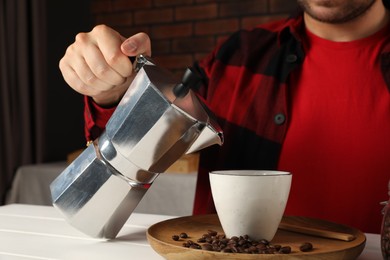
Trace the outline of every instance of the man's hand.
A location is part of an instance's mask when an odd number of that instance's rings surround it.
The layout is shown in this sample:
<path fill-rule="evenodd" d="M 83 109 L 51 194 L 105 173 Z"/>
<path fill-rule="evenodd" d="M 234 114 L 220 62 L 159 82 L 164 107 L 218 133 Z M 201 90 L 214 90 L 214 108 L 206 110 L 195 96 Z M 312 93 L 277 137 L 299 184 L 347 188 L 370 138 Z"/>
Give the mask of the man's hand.
<path fill-rule="evenodd" d="M 127 39 L 114 30 L 104 25 L 98 25 L 90 32 L 77 34 L 75 42 L 68 47 L 64 56 L 60 61 L 59 66 L 65 81 L 76 91 L 84 95 L 92 97 L 95 102 L 102 106 L 110 106 L 118 103 L 127 89 L 134 77 L 132 64 L 129 57 L 141 54 L 151 56 L 151 44 L 149 36 L 144 33 L 139 33 Z"/>

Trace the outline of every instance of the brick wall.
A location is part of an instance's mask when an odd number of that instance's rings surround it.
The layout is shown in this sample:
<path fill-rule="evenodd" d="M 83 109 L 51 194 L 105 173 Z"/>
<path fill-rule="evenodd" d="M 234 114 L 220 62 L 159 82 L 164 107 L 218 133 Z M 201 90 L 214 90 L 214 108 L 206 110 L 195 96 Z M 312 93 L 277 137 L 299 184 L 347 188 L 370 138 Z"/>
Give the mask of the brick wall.
<path fill-rule="evenodd" d="M 141 31 L 148 33 L 152 40 L 152 56 L 158 64 L 175 72 L 181 73 L 185 68 L 211 51 L 218 42 L 239 29 L 244 28 L 249 28 L 257 24 L 285 17 L 296 7 L 296 1 L 287 0 L 92 0 L 91 9 L 96 24 L 105 24 L 115 29 L 126 37 Z"/>

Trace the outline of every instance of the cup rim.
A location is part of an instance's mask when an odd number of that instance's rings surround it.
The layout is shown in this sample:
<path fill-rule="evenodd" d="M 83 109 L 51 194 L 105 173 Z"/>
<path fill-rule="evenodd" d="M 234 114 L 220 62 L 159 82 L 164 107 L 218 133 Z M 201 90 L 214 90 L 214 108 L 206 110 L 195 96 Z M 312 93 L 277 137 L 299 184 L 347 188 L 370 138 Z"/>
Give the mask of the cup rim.
<path fill-rule="evenodd" d="M 213 171 L 210 171 L 209 174 L 218 175 L 237 176 L 285 176 L 292 175 L 292 173 L 287 171 L 275 170 L 217 170 Z"/>

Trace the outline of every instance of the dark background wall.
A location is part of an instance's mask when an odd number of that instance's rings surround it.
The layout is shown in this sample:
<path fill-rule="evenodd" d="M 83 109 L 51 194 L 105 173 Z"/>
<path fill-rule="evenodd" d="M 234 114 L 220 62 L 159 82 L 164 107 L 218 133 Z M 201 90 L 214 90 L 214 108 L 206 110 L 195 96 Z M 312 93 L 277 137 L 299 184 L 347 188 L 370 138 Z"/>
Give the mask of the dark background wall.
<path fill-rule="evenodd" d="M 46 130 L 47 144 L 45 161 L 57 161 L 66 159 L 67 154 L 84 147 L 85 143 L 83 128 L 83 105 L 82 96 L 71 89 L 64 80 L 60 72 L 58 65 L 65 52 L 67 47 L 73 42 L 77 33 L 83 31 L 90 31 L 93 25 L 90 9 L 90 0 L 47 0 L 47 34 L 48 44 L 47 57 L 48 81 L 47 120 L 48 124 Z"/>
<path fill-rule="evenodd" d="M 188 66 L 211 51 L 217 43 L 233 32 L 242 28 L 249 28 L 257 24 L 285 17 L 296 8 L 296 1 L 275 0 L 133 0 L 47 0 L 48 18 L 48 67 L 49 71 L 48 110 L 47 116 L 49 124 L 47 130 L 48 145 L 47 149 L 47 161 L 64 160 L 67 154 L 84 146 L 83 120 L 82 116 L 83 108 L 82 97 L 67 86 L 62 77 L 58 68 L 58 62 L 65 52 L 67 46 L 73 42 L 76 34 L 81 31 L 90 31 L 95 24 L 106 24 L 117 30 L 126 37 L 138 32 L 143 31 L 149 34 L 152 40 L 153 59 L 160 65 L 177 73 L 181 73 Z"/>

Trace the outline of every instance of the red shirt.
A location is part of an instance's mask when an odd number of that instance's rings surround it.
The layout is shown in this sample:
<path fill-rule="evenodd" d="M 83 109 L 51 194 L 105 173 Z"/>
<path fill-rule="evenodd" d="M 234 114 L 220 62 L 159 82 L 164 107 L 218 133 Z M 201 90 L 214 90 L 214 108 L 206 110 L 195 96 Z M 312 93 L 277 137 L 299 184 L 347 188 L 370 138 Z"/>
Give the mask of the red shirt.
<path fill-rule="evenodd" d="M 378 211 L 378 203 L 385 199 L 385 194 L 378 193 L 376 189 L 385 187 L 383 176 L 390 176 L 390 137 L 390 94 L 382 76 L 380 68 L 379 55 L 385 45 L 390 40 L 386 28 L 367 38 L 350 42 L 333 42 L 319 38 L 308 32 L 304 46 L 306 56 L 302 66 L 291 78 L 291 113 L 289 127 L 283 144 L 278 168 L 291 171 L 293 175 L 293 183 L 287 207 L 286 214 L 301 215 L 322 218 L 355 226 L 367 231 L 378 231 L 382 216 Z"/>

